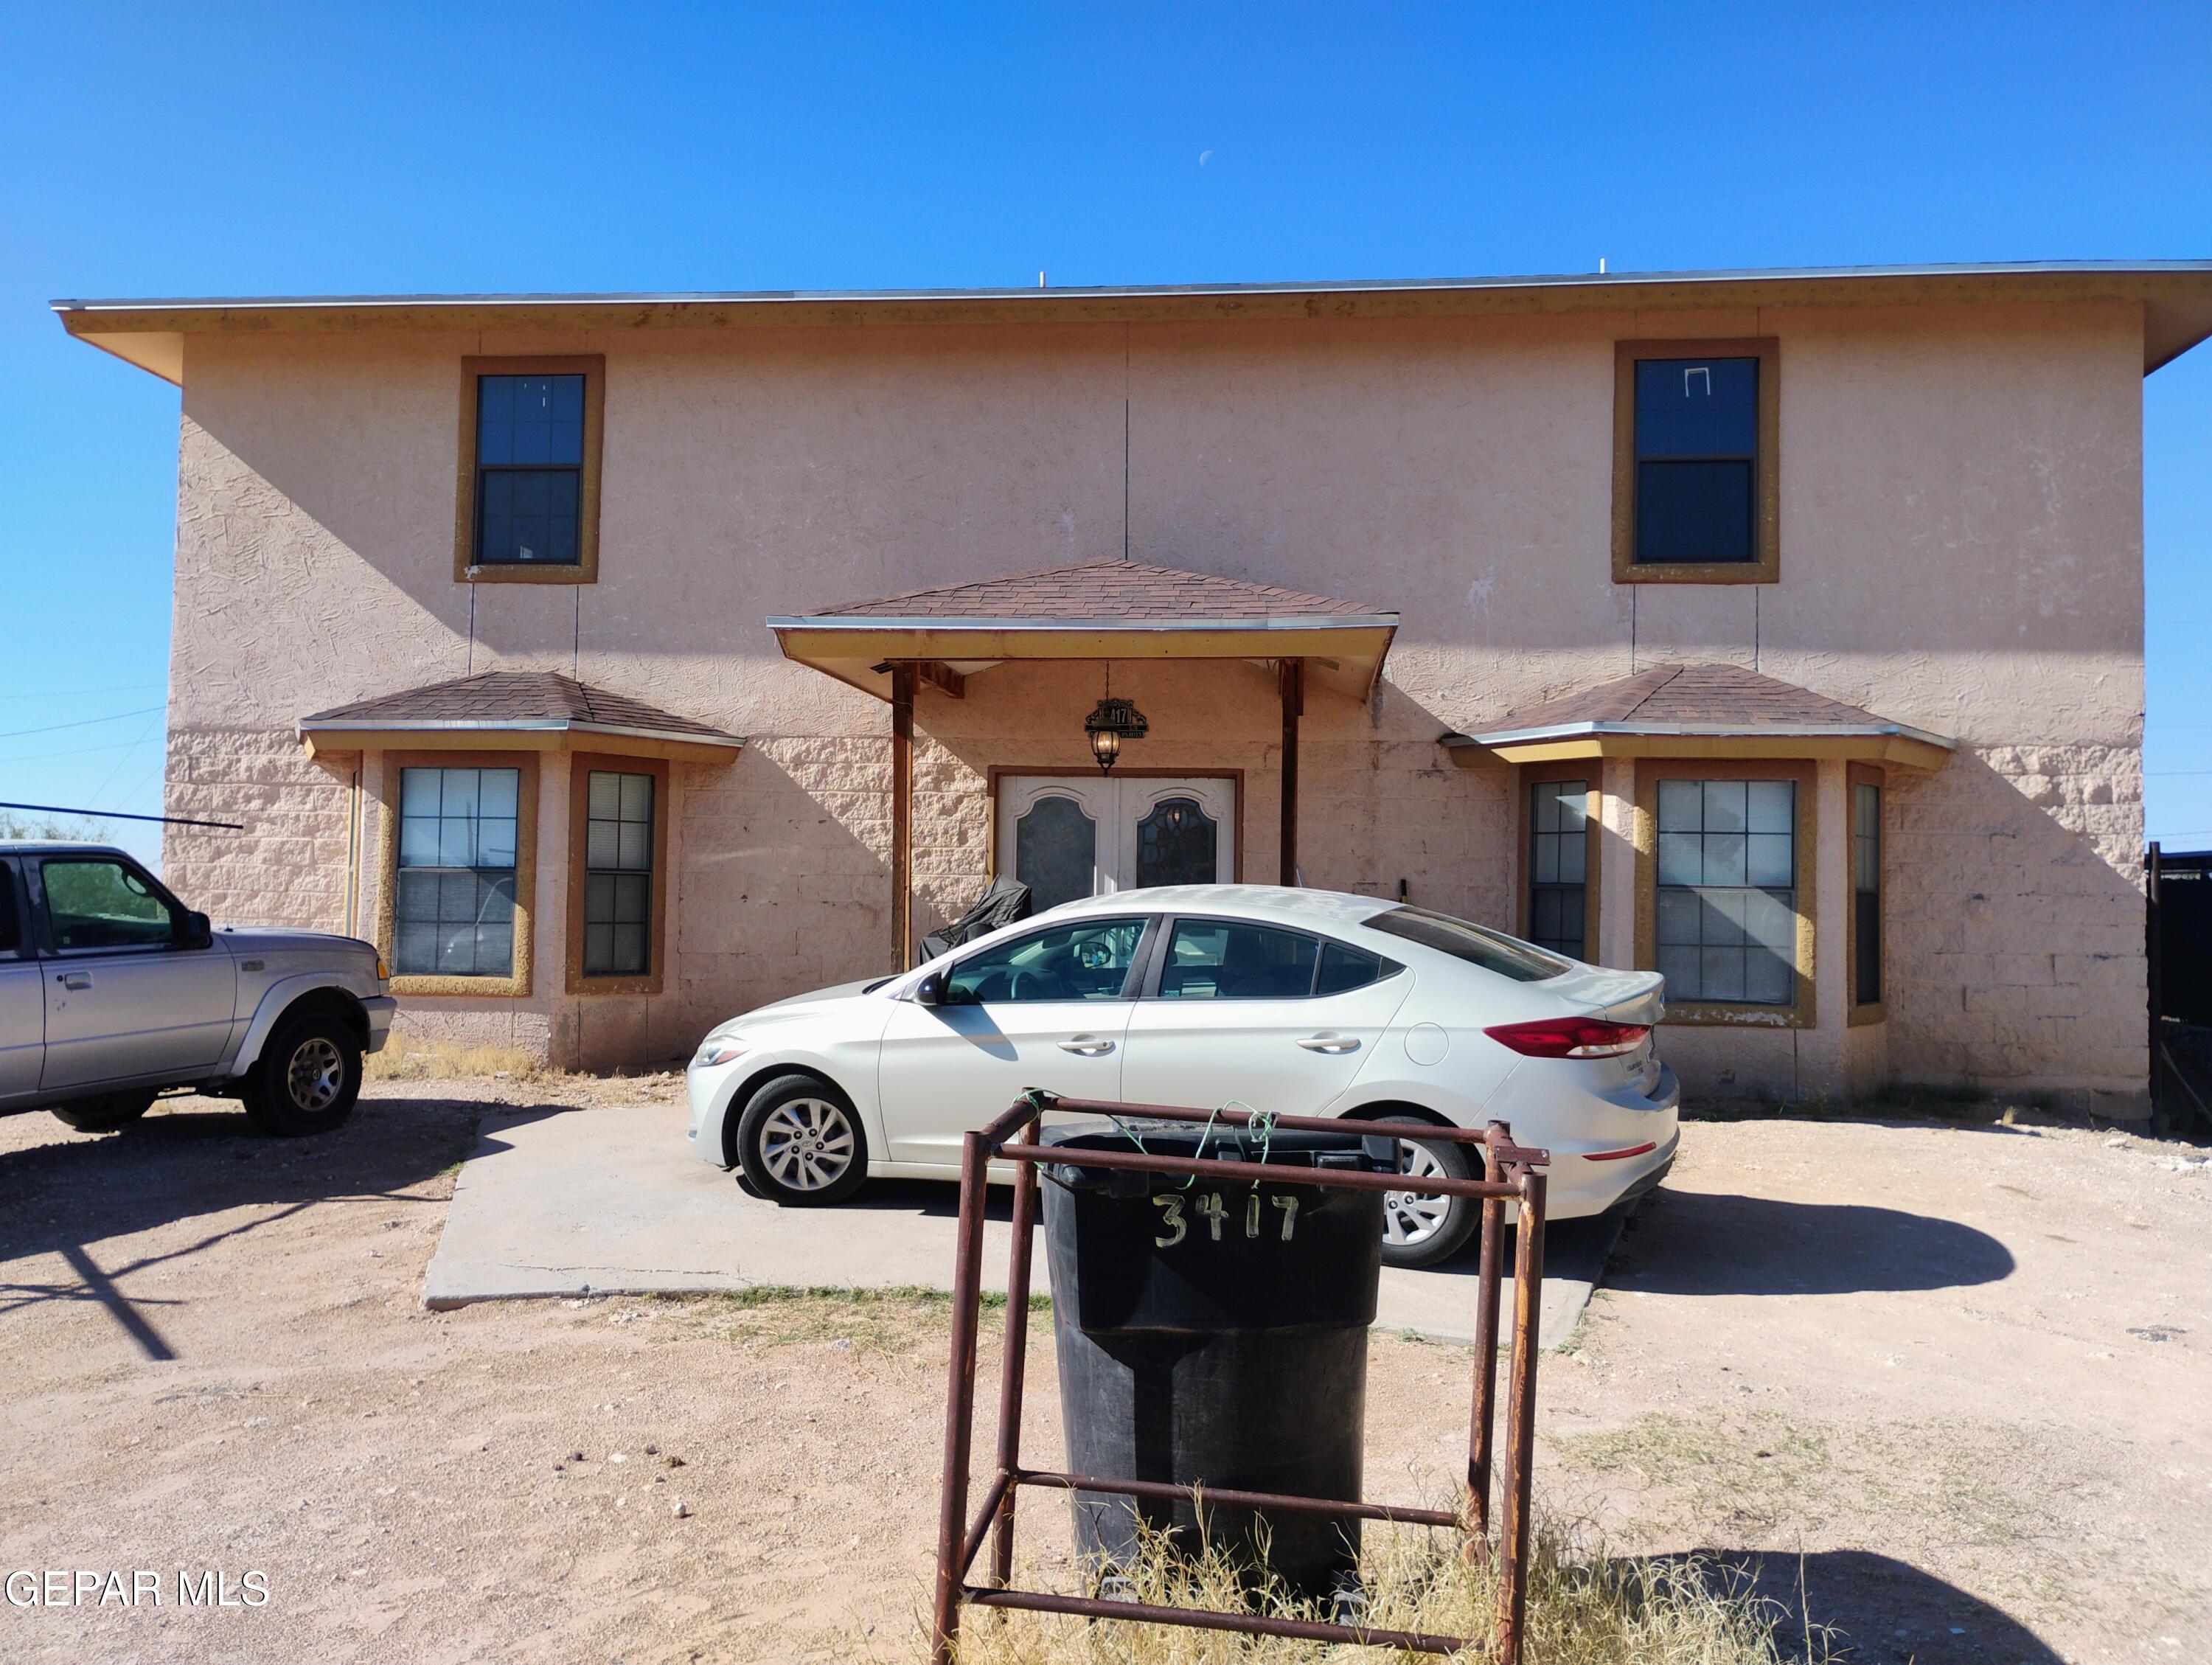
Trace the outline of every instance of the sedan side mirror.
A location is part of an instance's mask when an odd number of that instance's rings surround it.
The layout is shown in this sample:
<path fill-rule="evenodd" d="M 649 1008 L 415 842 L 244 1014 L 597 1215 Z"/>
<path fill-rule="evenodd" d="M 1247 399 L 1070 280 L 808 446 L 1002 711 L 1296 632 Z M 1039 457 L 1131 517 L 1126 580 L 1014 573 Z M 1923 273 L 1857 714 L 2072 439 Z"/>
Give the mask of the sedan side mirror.
<path fill-rule="evenodd" d="M 212 942 L 212 927 L 209 915 L 201 912 L 194 911 L 187 914 L 183 935 L 184 946 L 198 949 L 208 947 Z"/>
<path fill-rule="evenodd" d="M 915 986 L 912 997 L 918 1005 L 933 1007 L 945 1004 L 946 985 L 942 973 L 932 973 Z"/>

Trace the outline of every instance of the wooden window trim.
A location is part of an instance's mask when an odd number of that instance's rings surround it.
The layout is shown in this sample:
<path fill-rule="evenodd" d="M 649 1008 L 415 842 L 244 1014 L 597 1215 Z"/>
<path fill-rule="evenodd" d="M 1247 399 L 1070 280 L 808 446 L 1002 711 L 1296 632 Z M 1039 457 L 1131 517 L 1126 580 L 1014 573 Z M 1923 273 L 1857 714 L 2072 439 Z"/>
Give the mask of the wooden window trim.
<path fill-rule="evenodd" d="M 513 975 L 501 978 L 394 974 L 389 980 L 389 993 L 408 997 L 526 998 L 532 995 L 538 811 L 538 754 L 527 751 L 441 750 L 384 754 L 378 851 L 379 891 L 374 941 L 387 965 L 396 965 L 394 918 L 396 904 L 402 773 L 407 768 L 518 769 L 517 861 Z"/>
<path fill-rule="evenodd" d="M 666 872 L 671 813 L 671 766 L 666 760 L 610 754 L 572 754 L 569 800 L 569 866 L 568 891 L 565 989 L 570 994 L 654 995 L 664 991 L 667 943 Z M 583 970 L 589 776 L 594 771 L 651 775 L 653 780 L 653 866 L 648 904 L 648 968 L 646 974 L 588 975 Z"/>
<path fill-rule="evenodd" d="M 1612 532 L 1613 580 L 1618 583 L 1771 584 L 1779 580 L 1779 410 L 1781 386 L 1778 338 L 1762 337 L 1729 339 L 1626 340 L 1616 343 Z M 1638 562 L 1635 559 L 1635 366 L 1638 361 L 1676 357 L 1753 357 L 1759 361 L 1758 459 L 1754 480 L 1758 496 L 1754 525 L 1756 558 L 1749 562 Z"/>
<path fill-rule="evenodd" d="M 1116 766 L 1114 778 L 1218 780 L 1231 782 L 1234 823 L 1231 830 L 1232 860 L 1241 884 L 1245 869 L 1244 818 L 1245 807 L 1244 772 L 1242 769 L 1220 769 Z M 1090 767 L 991 765 L 986 773 L 989 820 L 987 836 L 987 879 L 995 879 L 1000 871 L 1000 854 L 997 845 L 1000 784 L 1006 777 L 1095 778 L 1099 775 L 1095 764 Z"/>
<path fill-rule="evenodd" d="M 1657 786 L 1661 780 L 1788 780 L 1797 787 L 1793 854 L 1796 919 L 1796 1002 L 1789 1007 L 1751 1002 L 1667 1002 L 1665 1023 L 1682 1026 L 1809 1029 L 1816 1027 L 1815 939 L 1819 838 L 1816 764 L 1811 762 L 1735 760 L 1646 760 L 1638 762 L 1633 823 L 1637 866 L 1636 965 L 1640 969 L 1656 969 L 1656 830 Z"/>
<path fill-rule="evenodd" d="M 456 515 L 453 575 L 456 583 L 592 584 L 598 580 L 604 419 L 605 357 L 599 355 L 558 356 L 469 356 L 461 360 Z M 579 374 L 585 377 L 584 427 L 579 490 L 578 561 L 574 565 L 474 564 L 479 377 L 489 374 L 547 375 Z"/>
<path fill-rule="evenodd" d="M 1519 767 L 1518 811 L 1516 933 L 1525 940 L 1529 939 L 1533 884 L 1531 805 L 1533 786 L 1549 781 L 1580 779 L 1587 781 L 1583 934 L 1584 963 L 1599 964 L 1601 860 L 1603 845 L 1601 758 L 1525 764 Z"/>
<path fill-rule="evenodd" d="M 1845 846 L 1846 944 L 1844 960 L 1848 999 L 1847 1027 L 1859 1027 L 1886 1022 L 1886 1000 L 1862 1004 L 1856 1000 L 1858 933 L 1856 898 L 1856 852 L 1851 847 L 1856 833 L 1856 806 L 1851 788 L 1863 784 L 1875 787 L 1880 793 L 1881 817 L 1877 854 L 1882 864 L 1878 894 L 1883 904 L 1878 908 L 1879 931 L 1882 939 L 1877 945 L 1877 958 L 1886 995 L 1889 968 L 1887 951 L 1888 891 L 1887 868 L 1888 797 L 1886 771 L 1878 766 L 1853 763 L 1847 766 Z"/>

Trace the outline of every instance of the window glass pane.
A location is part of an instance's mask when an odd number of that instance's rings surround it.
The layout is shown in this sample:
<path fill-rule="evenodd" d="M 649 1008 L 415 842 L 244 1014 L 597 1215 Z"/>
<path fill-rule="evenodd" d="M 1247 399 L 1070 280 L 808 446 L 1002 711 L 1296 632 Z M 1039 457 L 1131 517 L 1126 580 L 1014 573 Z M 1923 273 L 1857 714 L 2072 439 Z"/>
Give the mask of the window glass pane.
<path fill-rule="evenodd" d="M 1788 887 L 1793 884 L 1795 876 L 1791 869 L 1793 840 L 1786 834 L 1758 833 L 1750 836 L 1747 841 L 1747 883 L 1755 885 Z"/>
<path fill-rule="evenodd" d="M 1702 842 L 1703 884 L 1739 886 L 1746 882 L 1746 839 L 1740 834 L 1706 834 Z"/>
<path fill-rule="evenodd" d="M 1790 1001 L 1794 974 L 1791 961 L 1768 951 L 1754 947 L 1747 951 L 1743 998 L 1749 1001 L 1787 1006 Z"/>
<path fill-rule="evenodd" d="M 946 975 L 948 1002 L 979 1003 L 1118 1000 L 1146 923 L 1140 917 L 1087 921 L 1017 938 L 982 951 L 957 963 Z"/>
<path fill-rule="evenodd" d="M 1740 890 L 1709 890 L 1700 893 L 1701 908 L 1700 921 L 1701 940 L 1705 946 L 1741 946 L 1745 941 L 1745 893 Z"/>
<path fill-rule="evenodd" d="M 477 929 L 473 956 L 473 975 L 504 977 L 513 975 L 513 929 L 511 925 L 486 924 Z"/>
<path fill-rule="evenodd" d="M 1039 798 L 1016 822 L 1014 876 L 1031 889 L 1033 909 L 1041 912 L 1064 902 L 1096 893 L 1096 823 L 1074 799 L 1055 793 Z"/>
<path fill-rule="evenodd" d="M 1218 825 L 1193 799 L 1174 798 L 1160 801 L 1138 823 L 1137 888 L 1186 884 L 1209 884 L 1215 881 Z"/>
<path fill-rule="evenodd" d="M 1657 892 L 1655 922 L 1656 943 L 1662 946 L 1696 945 L 1700 940 L 1702 904 L 1694 889 L 1662 887 Z"/>
<path fill-rule="evenodd" d="M 1700 950 L 1700 967 L 1703 983 L 1702 998 L 1711 1000 L 1738 1001 L 1745 1000 L 1744 952 L 1740 946 L 1707 946 Z"/>
<path fill-rule="evenodd" d="M 432 769 L 402 769 L 401 809 L 404 816 L 435 817 L 439 812 L 442 771 Z"/>
<path fill-rule="evenodd" d="M 1703 793 L 1699 783 L 1694 781 L 1669 779 L 1658 783 L 1658 817 L 1660 832 L 1696 832 L 1702 827 Z"/>
<path fill-rule="evenodd" d="M 402 866 L 436 865 L 438 848 L 438 823 L 435 818 L 409 816 L 402 818 L 400 861 Z"/>
<path fill-rule="evenodd" d="M 1644 562 L 1751 561 L 1754 559 L 1754 469 L 1750 461 L 1644 461 L 1638 463 L 1635 504 L 1635 560 Z"/>
<path fill-rule="evenodd" d="M 620 817 L 621 777 L 613 772 L 592 771 L 587 776 L 587 816 L 592 819 L 614 820 Z"/>
<path fill-rule="evenodd" d="M 649 823 L 652 817 L 653 776 L 642 774 L 628 774 L 619 776 L 620 815 L 625 821 Z"/>
<path fill-rule="evenodd" d="M 1558 877 L 1562 882 L 1578 884 L 1584 881 L 1587 846 L 1587 834 L 1578 829 L 1558 836 Z"/>
<path fill-rule="evenodd" d="M 1741 781 L 1712 781 L 1703 783 L 1703 830 L 1707 833 L 1741 832 L 1746 829 L 1747 782 Z"/>
<path fill-rule="evenodd" d="M 615 866 L 617 848 L 617 823 L 593 820 L 587 823 L 586 847 L 586 866 L 592 868 L 611 868 Z"/>
<path fill-rule="evenodd" d="M 1160 978 L 1159 996 L 1164 999 L 1302 999 L 1312 992 L 1318 941 L 1301 933 L 1247 924 L 1184 921 L 1176 925 Z"/>
<path fill-rule="evenodd" d="M 610 969 L 615 975 L 641 975 L 647 970 L 645 928 L 641 924 L 617 922 L 611 928 L 612 945 L 612 963 Z"/>
<path fill-rule="evenodd" d="M 1640 361 L 1635 367 L 1636 445 L 1638 458 L 1750 456 L 1757 448 L 1758 359 L 1746 357 Z"/>
<path fill-rule="evenodd" d="M 617 866 L 626 870 L 636 871 L 650 868 L 652 840 L 650 826 L 626 821 L 618 824 Z"/>
<path fill-rule="evenodd" d="M 1752 832 L 1787 833 L 1794 831 L 1794 783 L 1784 781 L 1754 781 L 1747 783 L 1748 790 L 1748 825 Z"/>
<path fill-rule="evenodd" d="M 1658 839 L 1658 883 L 1662 885 L 1693 885 L 1702 882 L 1701 840 L 1694 834 L 1661 833 Z"/>
<path fill-rule="evenodd" d="M 438 864 L 448 867 L 466 867 L 473 865 L 475 854 L 474 822 L 469 819 L 441 818 L 438 824 Z"/>
<path fill-rule="evenodd" d="M 1401 905 L 1364 921 L 1365 927 L 1412 941 L 1518 981 L 1540 981 L 1558 976 L 1572 969 L 1568 963 L 1535 946 L 1479 926 L 1424 908 Z"/>
<path fill-rule="evenodd" d="M 1559 839 L 1556 834 L 1542 834 L 1534 839 L 1534 878 L 1537 884 L 1556 883 L 1561 877 L 1559 870 Z"/>
<path fill-rule="evenodd" d="M 1376 957 L 1335 942 L 1326 942 L 1322 945 L 1315 991 L 1318 996 L 1352 991 L 1366 986 L 1384 975 L 1383 963 Z"/>
<path fill-rule="evenodd" d="M 1794 907 L 1794 892 L 1786 891 L 1749 890 L 1744 893 L 1743 921 L 1748 939 L 1785 958 L 1794 961 L 1798 923 Z"/>
<path fill-rule="evenodd" d="M 173 917 L 167 903 L 132 870 L 113 860 L 62 859 L 45 860 L 41 872 L 55 947 L 64 950 L 105 949 L 163 946 L 175 940 L 180 922 Z"/>
<path fill-rule="evenodd" d="M 511 867 L 516 865 L 517 822 L 509 818 L 482 819 L 477 823 L 477 865 L 485 867 Z"/>

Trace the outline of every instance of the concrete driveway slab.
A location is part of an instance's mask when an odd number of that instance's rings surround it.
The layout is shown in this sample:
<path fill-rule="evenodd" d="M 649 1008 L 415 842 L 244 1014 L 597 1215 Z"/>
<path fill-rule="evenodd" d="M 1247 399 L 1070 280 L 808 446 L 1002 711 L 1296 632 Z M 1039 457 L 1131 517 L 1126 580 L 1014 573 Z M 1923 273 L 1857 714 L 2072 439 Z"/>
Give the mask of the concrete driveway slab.
<path fill-rule="evenodd" d="M 682 1106 L 642 1105 L 487 1115 L 456 1183 L 443 1233 L 427 1273 L 422 1299 L 434 1310 L 489 1300 L 777 1287 L 949 1287 L 955 1246 L 957 1192 L 950 1184 L 875 1181 L 850 1202 L 830 1210 L 784 1209 L 751 1196 L 732 1176 L 699 1162 L 688 1152 Z M 1384 1271 L 1376 1328 L 1455 1341 L 1471 1339 L 1476 1280 L 1472 1249 L 1445 1267 L 1421 1272 Z M 1610 1218 L 1556 1224 L 1548 1233 L 1540 1335 L 1544 1347 L 1558 1347 L 1572 1335 L 1621 1227 Z M 995 1189 L 983 1256 L 986 1288 L 1003 1293 L 1011 1232 L 1006 1193 Z"/>

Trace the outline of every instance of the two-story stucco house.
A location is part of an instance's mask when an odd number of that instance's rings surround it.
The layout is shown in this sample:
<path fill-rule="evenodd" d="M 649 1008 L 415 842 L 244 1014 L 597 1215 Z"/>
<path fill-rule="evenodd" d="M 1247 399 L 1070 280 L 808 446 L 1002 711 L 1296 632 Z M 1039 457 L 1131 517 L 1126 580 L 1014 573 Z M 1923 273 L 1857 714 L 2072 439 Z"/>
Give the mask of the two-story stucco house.
<path fill-rule="evenodd" d="M 246 830 L 170 829 L 168 873 L 202 907 L 374 936 L 393 965 L 404 1029 L 593 1064 L 666 1059 L 749 1005 L 887 969 L 1006 873 L 1049 902 L 1096 889 L 1232 878 L 1399 895 L 1669 981 L 1664 1048 L 1691 1091 L 1852 1095 L 1891 1079 L 2045 1092 L 2109 1115 L 2137 1113 L 2147 1071 L 2140 792 L 2143 693 L 2141 379 L 2212 333 L 2212 262 L 966 293 L 58 302 L 66 329 L 183 388 L 167 804 Z"/>

